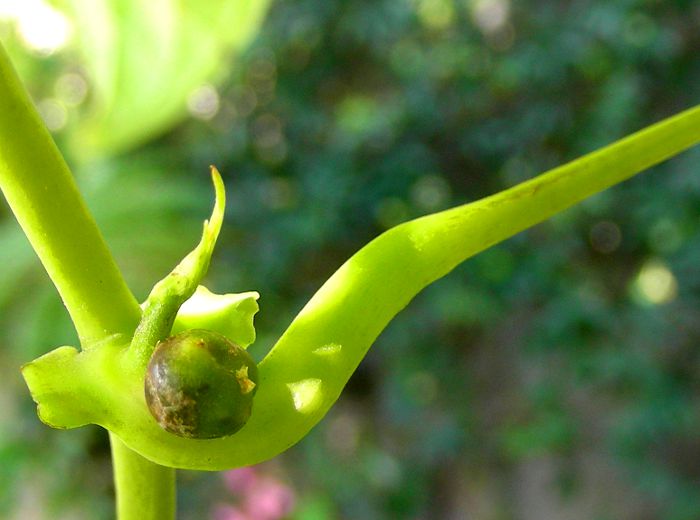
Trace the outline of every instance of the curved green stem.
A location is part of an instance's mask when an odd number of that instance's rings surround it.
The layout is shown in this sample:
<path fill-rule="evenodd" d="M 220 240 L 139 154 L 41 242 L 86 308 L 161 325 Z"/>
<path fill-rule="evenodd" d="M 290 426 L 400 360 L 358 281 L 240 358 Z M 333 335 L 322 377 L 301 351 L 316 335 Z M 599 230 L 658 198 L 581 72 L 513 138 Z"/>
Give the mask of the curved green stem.
<path fill-rule="evenodd" d="M 166 520 L 175 518 L 176 501 L 175 486 L 175 469 L 158 465 L 147 460 L 128 448 L 114 435 L 110 433 L 110 440 L 112 449 L 113 469 L 117 500 L 117 514 L 119 520 Z"/>
<path fill-rule="evenodd" d="M 0 44 L 0 187 L 17 219 L 59 292 L 70 314 L 84 348 L 115 335 L 131 335 L 140 317 L 140 308 L 124 281 L 95 223 L 78 191 L 70 171 L 15 72 L 4 49 Z M 174 470 L 155 465 L 129 449 L 114 437 L 112 443 L 120 520 L 152 519 L 165 520 L 174 517 Z"/>
<path fill-rule="evenodd" d="M 225 188 L 219 171 L 211 165 L 211 173 L 216 195 L 211 220 L 205 221 L 202 239 L 196 248 L 183 259 L 170 274 L 155 285 L 144 304 L 141 321 L 136 329 L 128 352 L 140 368 L 145 368 L 157 343 L 170 335 L 178 311 L 183 303 L 193 295 L 208 269 L 212 253 L 223 222 L 225 203 Z"/>
<path fill-rule="evenodd" d="M 567 208 L 588 197 L 678 153 L 700 141 L 700 107 L 696 107 L 514 187 L 478 201 L 404 223 L 382 234 L 351 257 L 310 300 L 259 366 L 259 385 L 250 420 L 239 432 L 227 438 L 195 441 L 174 436 L 159 428 L 141 402 L 134 399 L 115 399 L 109 403 L 109 412 L 96 421 L 119 435 L 127 445 L 155 462 L 183 468 L 213 470 L 253 464 L 275 456 L 301 439 L 324 415 L 337 399 L 349 378 L 374 341 L 391 319 L 424 287 L 446 274 L 469 257 Z M 131 383 L 131 396 L 142 392 L 142 380 Z"/>
<path fill-rule="evenodd" d="M 126 285 L 95 223 L 78 191 L 70 171 L 15 72 L 4 49 L 0 46 L 0 158 L 0 186 L 13 212 L 60 294 L 75 325 L 83 347 L 106 336 L 120 333 L 131 334 L 139 320 L 140 310 L 134 297 Z"/>

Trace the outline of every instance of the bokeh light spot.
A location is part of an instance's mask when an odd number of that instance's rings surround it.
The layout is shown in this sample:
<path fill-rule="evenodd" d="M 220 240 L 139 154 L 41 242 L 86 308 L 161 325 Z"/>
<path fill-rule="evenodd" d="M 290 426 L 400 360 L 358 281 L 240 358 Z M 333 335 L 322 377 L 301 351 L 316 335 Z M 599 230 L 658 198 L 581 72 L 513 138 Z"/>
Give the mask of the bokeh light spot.
<path fill-rule="evenodd" d="M 338 126 L 348 133 L 357 135 L 361 135 L 370 133 L 378 127 L 380 122 L 378 116 L 379 108 L 376 101 L 369 97 L 361 95 L 351 95 L 342 100 L 338 105 L 336 117 Z"/>
<path fill-rule="evenodd" d="M 671 301 L 677 296 L 678 288 L 677 280 L 671 270 L 662 262 L 658 260 L 650 260 L 641 268 L 634 282 L 635 288 L 641 299 L 645 302 L 657 305 L 667 303 Z"/>
<path fill-rule="evenodd" d="M 469 2 L 469 8 L 471 16 L 476 26 L 486 35 L 493 35 L 503 30 L 509 22 L 510 4 L 509 0 L 474 0 Z"/>
<path fill-rule="evenodd" d="M 380 489 L 393 489 L 399 486 L 401 482 L 402 473 L 400 465 L 394 457 L 385 451 L 376 451 L 367 458 L 366 465 L 367 478 L 371 481 L 374 486 Z"/>
<path fill-rule="evenodd" d="M 28 49 L 42 55 L 50 55 L 63 48 L 68 42 L 72 33 L 72 26 L 68 18 L 61 12 L 42 0 L 0 0 L 0 20 L 9 20 L 14 22 L 21 40 Z"/>
<path fill-rule="evenodd" d="M 427 27 L 431 29 L 440 30 L 447 28 L 453 23 L 455 16 L 453 4 L 450 0 L 421 0 L 418 6 L 418 13 L 420 21 Z"/>
<path fill-rule="evenodd" d="M 287 146 L 282 127 L 282 121 L 276 116 L 268 112 L 257 117 L 253 122 L 251 126 L 251 131 L 256 152 L 259 158 L 264 162 L 273 165 L 279 164 L 285 160 L 287 156 Z"/>
<path fill-rule="evenodd" d="M 414 204 L 423 211 L 433 211 L 444 208 L 448 205 L 450 197 L 450 187 L 445 179 L 439 175 L 425 175 L 418 179 L 411 189 L 411 197 Z"/>
<path fill-rule="evenodd" d="M 263 148 L 271 148 L 278 144 L 282 141 L 282 125 L 280 119 L 272 114 L 266 113 L 257 117 L 253 123 L 251 129 L 256 143 Z"/>
<path fill-rule="evenodd" d="M 67 122 L 68 116 L 66 108 L 62 103 L 54 99 L 44 99 L 37 104 L 37 109 L 48 129 L 53 132 L 58 131 L 64 128 Z"/>
<path fill-rule="evenodd" d="M 88 90 L 88 86 L 84 77 L 76 73 L 66 73 L 59 77 L 55 85 L 54 90 L 56 97 L 68 106 L 73 107 L 80 105 L 86 98 Z"/>
<path fill-rule="evenodd" d="M 258 101 L 257 96 L 253 90 L 247 86 L 238 90 L 233 96 L 235 108 L 238 115 L 242 117 L 246 117 L 250 116 L 258 105 Z"/>
<path fill-rule="evenodd" d="M 217 90 L 211 85 L 205 84 L 194 90 L 189 96 L 187 102 L 187 106 L 190 113 L 193 117 L 204 120 L 210 120 L 219 112 L 220 100 Z"/>

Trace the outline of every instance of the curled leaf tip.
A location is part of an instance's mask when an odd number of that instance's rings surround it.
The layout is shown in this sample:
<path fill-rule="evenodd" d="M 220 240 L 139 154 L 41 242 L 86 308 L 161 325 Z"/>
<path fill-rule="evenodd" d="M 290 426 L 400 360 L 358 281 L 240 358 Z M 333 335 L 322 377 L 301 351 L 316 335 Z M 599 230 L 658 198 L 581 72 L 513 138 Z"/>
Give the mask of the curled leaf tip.
<path fill-rule="evenodd" d="M 212 165 L 210 165 L 211 176 L 215 191 L 215 201 L 213 210 L 210 219 L 205 222 L 205 232 L 211 236 L 215 240 L 218 235 L 222 225 L 225 209 L 226 197 L 224 183 L 220 173 L 216 167 Z"/>
<path fill-rule="evenodd" d="M 142 306 L 142 318 L 135 332 L 130 349 L 141 365 L 145 366 L 157 342 L 168 336 L 172 328 L 177 311 L 184 302 L 192 296 L 208 269 L 211 257 L 222 226 L 225 210 L 225 188 L 221 175 L 213 166 L 211 170 L 215 193 L 215 201 L 210 219 L 205 220 L 201 239 L 197 246 L 163 279 L 156 284 Z"/>

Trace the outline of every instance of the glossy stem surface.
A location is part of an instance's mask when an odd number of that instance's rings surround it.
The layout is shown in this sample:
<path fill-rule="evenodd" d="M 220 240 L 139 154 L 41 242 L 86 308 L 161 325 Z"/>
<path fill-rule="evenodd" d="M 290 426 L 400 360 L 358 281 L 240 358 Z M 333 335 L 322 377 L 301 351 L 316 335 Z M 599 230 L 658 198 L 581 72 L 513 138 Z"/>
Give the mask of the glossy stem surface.
<path fill-rule="evenodd" d="M 104 241 L 77 188 L 71 173 L 12 66 L 4 49 L 0 45 L 0 186 L 14 214 L 60 294 L 76 328 L 83 346 L 117 333 L 131 334 L 139 320 L 140 310 L 134 297 L 126 285 Z"/>
<path fill-rule="evenodd" d="M 119 520 L 170 520 L 175 518 L 176 500 L 175 470 L 153 463 L 142 457 L 127 447 L 114 435 L 110 433 L 114 477 L 117 499 L 117 516 Z"/>
<path fill-rule="evenodd" d="M 85 347 L 116 334 L 131 335 L 140 317 L 140 307 L 125 282 L 80 194 L 70 171 L 13 68 L 4 48 L 0 44 L 0 187 L 14 214 L 60 294 L 77 330 L 81 343 Z M 154 519 L 168 520 L 174 517 L 175 482 L 173 469 L 159 466 L 138 455 L 112 436 L 119 520 Z"/>

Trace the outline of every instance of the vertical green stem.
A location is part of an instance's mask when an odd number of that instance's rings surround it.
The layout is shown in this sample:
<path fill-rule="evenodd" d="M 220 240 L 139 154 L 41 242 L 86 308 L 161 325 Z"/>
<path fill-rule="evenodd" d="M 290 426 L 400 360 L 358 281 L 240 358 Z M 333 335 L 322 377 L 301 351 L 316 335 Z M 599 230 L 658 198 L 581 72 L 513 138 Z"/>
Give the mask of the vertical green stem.
<path fill-rule="evenodd" d="M 127 447 L 114 434 L 110 434 L 110 439 L 112 450 L 114 477 L 117 499 L 117 514 L 119 520 L 167 520 L 175 518 L 175 469 L 156 464 L 142 457 Z"/>
<path fill-rule="evenodd" d="M 78 190 L 66 164 L 14 70 L 4 49 L 0 44 L 0 187 L 17 219 L 59 292 L 71 316 L 83 346 L 113 334 L 123 333 L 132 335 L 140 317 L 140 307 L 128 288 Z M 167 520 L 174 518 L 175 470 L 154 464 L 126 447 L 120 440 L 112 435 L 112 445 L 119 520 Z"/>
<path fill-rule="evenodd" d="M 73 320 L 83 345 L 116 333 L 132 333 L 139 319 L 140 310 L 136 301 L 123 279 L 95 223 L 78 191 L 70 171 L 15 72 L 4 49 L 0 45 L 0 186 L 12 210 L 60 294 Z"/>

